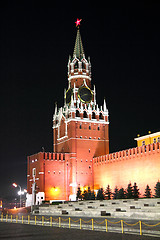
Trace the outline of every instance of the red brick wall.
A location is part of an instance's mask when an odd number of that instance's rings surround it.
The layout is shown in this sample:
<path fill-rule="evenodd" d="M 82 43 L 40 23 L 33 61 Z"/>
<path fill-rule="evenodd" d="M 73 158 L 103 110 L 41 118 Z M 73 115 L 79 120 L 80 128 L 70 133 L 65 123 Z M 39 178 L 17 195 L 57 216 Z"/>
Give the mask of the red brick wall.
<path fill-rule="evenodd" d="M 28 163 L 27 184 L 27 189 L 28 193 L 32 194 L 32 189 L 31 189 L 33 182 L 33 178 L 32 174 L 33 168 L 36 168 L 36 174 L 35 181 L 36 179 L 37 192 L 45 192 L 45 200 L 63 200 L 66 199 L 67 201 L 70 193 L 69 191 L 69 187 L 70 167 L 70 154 L 56 153 L 49 153 L 41 152 L 28 157 Z"/>
<path fill-rule="evenodd" d="M 33 168 L 36 168 L 36 177 L 35 175 L 37 185 L 37 189 L 39 192 L 43 192 L 44 190 L 44 158 L 44 153 L 40 152 L 40 153 L 35 154 L 28 157 L 28 161 L 27 174 L 27 189 L 28 193 L 32 194 L 32 189 L 31 189 L 33 182 Z"/>
<path fill-rule="evenodd" d="M 160 146 L 158 142 L 157 144 L 153 144 L 141 147 L 134 148 L 95 158 L 94 159 L 94 181 L 95 189 L 101 187 L 105 189 L 108 183 L 114 192 L 115 186 L 127 188 L 128 183 L 131 182 L 133 185 L 135 181 L 140 189 L 141 196 L 143 196 L 147 183 L 151 189 L 154 195 L 154 187 L 157 182 L 160 178 Z"/>

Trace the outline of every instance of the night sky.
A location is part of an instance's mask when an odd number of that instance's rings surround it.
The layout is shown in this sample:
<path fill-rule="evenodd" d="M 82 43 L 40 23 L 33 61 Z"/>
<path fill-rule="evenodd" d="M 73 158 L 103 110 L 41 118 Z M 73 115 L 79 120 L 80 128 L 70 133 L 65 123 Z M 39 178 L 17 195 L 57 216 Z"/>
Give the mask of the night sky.
<path fill-rule="evenodd" d="M 10 3 L 4 0 L 5 4 L 0 6 L 0 90 L 0 130 L 0 197 L 15 196 L 17 191 L 11 185 L 14 180 L 23 187 L 26 187 L 27 163 L 27 156 L 39 152 L 44 147 L 45 151 L 52 151 L 53 140 L 52 135 L 52 121 L 55 101 L 59 107 L 63 106 L 64 88 L 67 88 L 67 69 L 68 57 L 73 54 L 76 32 L 75 22 L 77 18 L 82 18 L 80 30 L 84 49 L 86 57 L 90 56 L 92 68 L 92 85 L 96 84 L 97 98 L 97 104 L 102 105 L 105 96 L 109 111 L 110 127 L 110 152 L 131 148 L 136 146 L 134 139 L 138 134 L 143 135 L 147 134 L 149 130 L 153 133 L 160 130 L 159 112 L 160 98 L 159 92 L 160 82 L 160 13 L 159 15 L 160 5 L 156 4 L 144 5 L 140 3 L 134 6 L 109 7 L 97 8 L 93 6 L 88 7 L 83 4 L 83 8 L 77 9 L 35 5 Z"/>

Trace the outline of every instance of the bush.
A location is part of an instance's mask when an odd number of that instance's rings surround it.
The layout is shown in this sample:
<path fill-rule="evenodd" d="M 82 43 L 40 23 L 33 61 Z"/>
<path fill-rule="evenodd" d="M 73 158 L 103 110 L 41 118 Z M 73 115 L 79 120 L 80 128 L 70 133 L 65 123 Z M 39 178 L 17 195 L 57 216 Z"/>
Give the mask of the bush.
<path fill-rule="evenodd" d="M 50 204 L 50 201 L 44 200 L 43 199 L 42 204 Z"/>

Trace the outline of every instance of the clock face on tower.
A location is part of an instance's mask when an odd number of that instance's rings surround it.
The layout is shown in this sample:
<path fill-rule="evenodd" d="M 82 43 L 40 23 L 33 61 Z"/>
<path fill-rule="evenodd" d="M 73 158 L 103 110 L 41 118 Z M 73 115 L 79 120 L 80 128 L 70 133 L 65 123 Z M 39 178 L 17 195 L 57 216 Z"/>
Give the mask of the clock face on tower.
<path fill-rule="evenodd" d="M 81 87 L 80 87 L 78 91 L 78 96 L 80 100 L 84 103 L 88 103 L 91 102 L 93 95 L 92 91 L 90 90 L 91 89 L 85 86 Z"/>
<path fill-rule="evenodd" d="M 71 97 L 73 93 L 72 87 L 71 89 L 70 87 L 67 91 L 65 97 L 67 105 L 68 104 L 71 102 Z"/>

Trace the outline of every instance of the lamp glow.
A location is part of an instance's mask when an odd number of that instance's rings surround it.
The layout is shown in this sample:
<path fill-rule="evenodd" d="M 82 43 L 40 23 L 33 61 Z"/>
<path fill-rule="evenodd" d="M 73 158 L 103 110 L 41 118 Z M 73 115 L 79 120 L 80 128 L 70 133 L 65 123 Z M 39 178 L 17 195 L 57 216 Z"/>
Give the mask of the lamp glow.
<path fill-rule="evenodd" d="M 17 184 L 15 183 L 11 184 L 15 187 L 17 187 Z"/>

